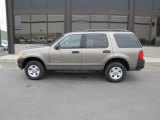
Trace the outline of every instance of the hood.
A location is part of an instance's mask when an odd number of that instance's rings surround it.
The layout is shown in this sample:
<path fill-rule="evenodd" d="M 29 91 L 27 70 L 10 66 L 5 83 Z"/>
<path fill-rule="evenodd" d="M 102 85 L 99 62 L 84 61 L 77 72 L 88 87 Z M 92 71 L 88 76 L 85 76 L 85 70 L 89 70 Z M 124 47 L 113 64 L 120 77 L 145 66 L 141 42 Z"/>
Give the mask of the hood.
<path fill-rule="evenodd" d="M 30 54 L 34 55 L 32 54 L 36 55 L 45 54 L 49 54 L 50 46 L 48 45 L 33 45 L 29 47 L 27 47 L 24 49 L 18 52 L 21 53 L 25 56 L 24 57 L 27 55 L 32 55 Z"/>

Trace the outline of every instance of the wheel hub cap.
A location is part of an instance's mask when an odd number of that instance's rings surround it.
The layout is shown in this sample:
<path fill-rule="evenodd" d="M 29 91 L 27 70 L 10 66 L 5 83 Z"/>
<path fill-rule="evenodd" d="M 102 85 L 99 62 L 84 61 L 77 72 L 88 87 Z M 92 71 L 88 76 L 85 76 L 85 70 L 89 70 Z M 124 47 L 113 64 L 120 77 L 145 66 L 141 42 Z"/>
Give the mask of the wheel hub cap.
<path fill-rule="evenodd" d="M 31 65 L 28 69 L 28 74 L 32 77 L 38 77 L 40 73 L 40 71 L 39 67 L 35 65 Z"/>
<path fill-rule="evenodd" d="M 110 77 L 115 80 L 117 80 L 121 78 L 123 74 L 123 72 L 121 68 L 119 67 L 113 67 L 110 71 Z"/>

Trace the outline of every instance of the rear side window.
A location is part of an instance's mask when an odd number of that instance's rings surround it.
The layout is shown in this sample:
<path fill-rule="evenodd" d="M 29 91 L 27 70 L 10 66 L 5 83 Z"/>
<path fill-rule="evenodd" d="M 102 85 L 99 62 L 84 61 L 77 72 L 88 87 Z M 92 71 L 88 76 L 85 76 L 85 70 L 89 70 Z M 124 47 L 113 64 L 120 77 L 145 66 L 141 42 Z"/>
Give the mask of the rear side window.
<path fill-rule="evenodd" d="M 137 35 L 131 34 L 114 34 L 115 39 L 119 48 L 141 48 L 142 47 L 137 37 L 135 36 Z"/>
<path fill-rule="evenodd" d="M 85 37 L 85 48 L 107 48 L 108 46 L 108 40 L 106 35 L 104 34 L 86 34 Z"/>

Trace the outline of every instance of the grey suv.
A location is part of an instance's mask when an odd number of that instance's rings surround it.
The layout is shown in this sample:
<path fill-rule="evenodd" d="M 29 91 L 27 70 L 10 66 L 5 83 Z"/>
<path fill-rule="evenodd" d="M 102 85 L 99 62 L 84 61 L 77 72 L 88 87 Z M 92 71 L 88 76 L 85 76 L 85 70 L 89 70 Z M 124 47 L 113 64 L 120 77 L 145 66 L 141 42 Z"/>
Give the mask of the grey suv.
<path fill-rule="evenodd" d="M 143 68 L 145 63 L 144 58 L 144 53 L 141 44 L 135 34 L 131 32 L 120 30 L 100 30 L 102 31 L 94 30 L 88 30 L 90 31 L 68 33 L 56 41 L 51 45 L 38 46 L 29 48 L 20 52 L 19 54 L 18 65 L 20 69 L 25 69 L 25 73 L 28 78 L 33 80 L 37 80 L 42 78 L 45 74 L 46 70 L 69 70 L 86 71 L 84 70 L 91 71 L 103 71 L 107 79 L 111 82 L 118 82 L 122 81 L 125 77 L 126 71 L 139 70 Z"/>

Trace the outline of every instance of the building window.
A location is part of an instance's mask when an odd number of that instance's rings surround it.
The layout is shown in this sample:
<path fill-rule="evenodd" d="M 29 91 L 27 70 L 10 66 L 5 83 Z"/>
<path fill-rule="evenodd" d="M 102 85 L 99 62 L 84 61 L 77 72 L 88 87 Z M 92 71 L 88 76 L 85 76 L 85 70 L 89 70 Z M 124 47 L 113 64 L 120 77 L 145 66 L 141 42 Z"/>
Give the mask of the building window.
<path fill-rule="evenodd" d="M 127 16 L 115 16 L 99 15 L 73 15 L 72 18 L 72 31 L 80 31 L 88 29 L 127 29 Z"/>
<path fill-rule="evenodd" d="M 60 37 L 64 34 L 64 15 L 48 15 L 48 40 L 52 40 L 52 42 Z"/>
<path fill-rule="evenodd" d="M 48 42 L 47 35 L 47 15 L 32 15 L 31 18 L 31 40 L 28 42 L 38 44 L 50 42 L 49 40 Z"/>
<path fill-rule="evenodd" d="M 28 43 L 28 42 L 30 39 L 30 16 L 28 15 L 17 15 L 19 16 L 15 16 L 15 29 L 14 27 L 15 31 L 15 43 Z"/>
<path fill-rule="evenodd" d="M 82 31 L 88 29 L 90 29 L 90 19 L 91 19 L 89 15 L 72 15 L 72 31 Z"/>
<path fill-rule="evenodd" d="M 134 30 L 137 36 L 139 37 L 142 44 L 149 44 L 150 37 L 151 33 L 151 17 L 140 16 L 136 16 L 135 19 L 135 30 Z"/>
<path fill-rule="evenodd" d="M 127 16 L 110 16 L 110 26 L 109 24 L 110 29 L 127 29 L 127 22 L 128 24 L 127 20 Z"/>
<path fill-rule="evenodd" d="M 159 11 L 160 11 L 160 0 L 154 0 L 154 10 Z"/>
<path fill-rule="evenodd" d="M 14 6 L 14 9 L 30 9 L 30 0 L 14 0 L 14 4 L 13 2 Z"/>
<path fill-rule="evenodd" d="M 152 10 L 152 8 L 153 0 L 135 0 L 135 4 L 136 10 Z"/>
<path fill-rule="evenodd" d="M 91 18 L 91 29 L 108 29 L 109 27 L 109 16 L 105 15 L 92 15 Z"/>
<path fill-rule="evenodd" d="M 47 8 L 47 0 L 31 0 L 31 8 L 34 9 L 42 9 Z"/>
<path fill-rule="evenodd" d="M 73 0 L 72 3 L 73 9 L 85 9 L 83 8 L 88 9 L 107 9 L 122 10 L 128 10 L 128 0 L 118 0 L 118 2 L 118 4 L 117 2 L 117 0 L 99 0 L 101 1 L 95 0 Z M 115 3 L 116 3 L 117 3 L 116 5 Z"/>
<path fill-rule="evenodd" d="M 48 0 L 48 8 L 51 9 L 64 9 L 65 7 L 65 0 Z"/>

